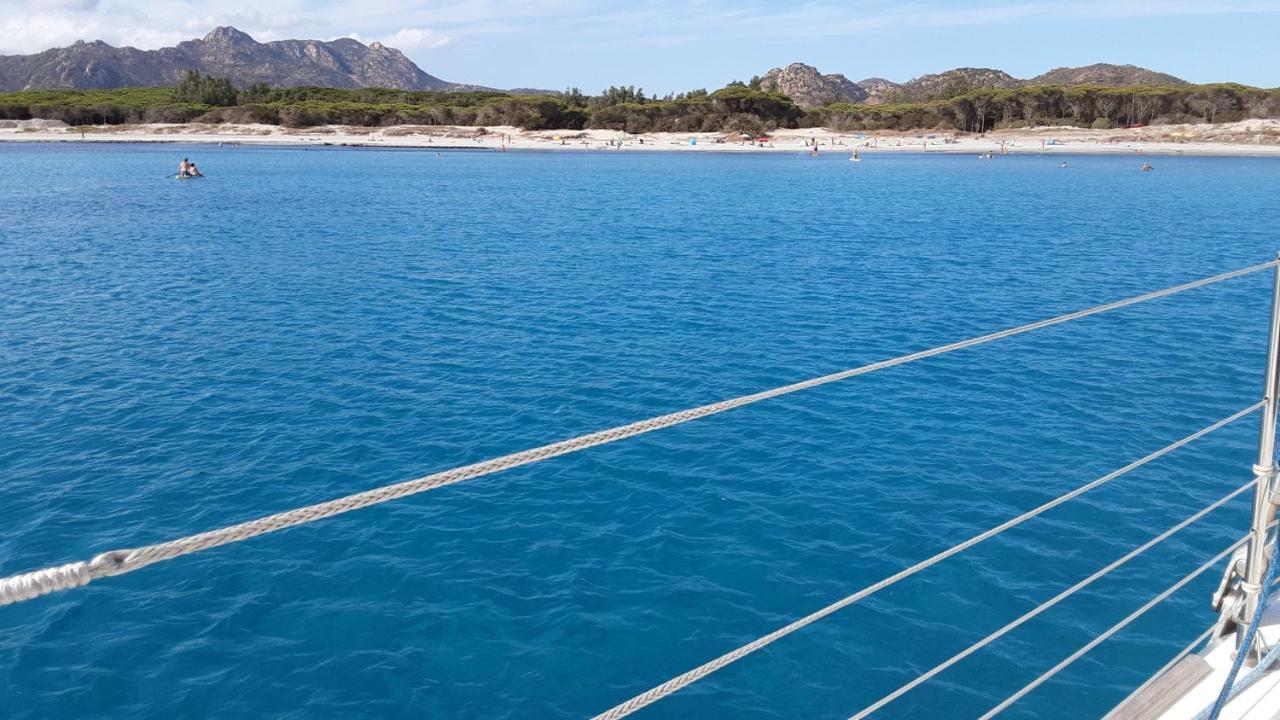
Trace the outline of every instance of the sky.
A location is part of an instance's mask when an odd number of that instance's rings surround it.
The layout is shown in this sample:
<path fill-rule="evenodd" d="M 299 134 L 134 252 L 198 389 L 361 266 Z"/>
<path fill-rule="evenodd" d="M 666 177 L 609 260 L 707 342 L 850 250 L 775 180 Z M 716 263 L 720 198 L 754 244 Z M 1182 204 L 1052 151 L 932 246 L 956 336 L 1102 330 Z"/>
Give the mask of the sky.
<path fill-rule="evenodd" d="M 718 86 L 797 61 L 856 80 L 880 76 L 897 82 L 955 67 L 995 67 L 1025 79 L 1055 67 L 1103 62 L 1140 65 L 1198 82 L 1234 81 L 1264 87 L 1280 87 L 1280 0 L 902 0 L 860 0 L 807 2 L 746 0 L 440 0 L 0 0 L 0 54 L 31 53 L 83 39 L 153 49 L 202 35 L 219 25 L 232 25 L 263 41 L 290 38 L 325 39 L 350 36 L 367 43 L 377 41 L 401 50 L 427 72 L 445 80 L 505 88 L 577 88 L 594 93 L 610 85 L 637 85 L 653 95 Z"/>

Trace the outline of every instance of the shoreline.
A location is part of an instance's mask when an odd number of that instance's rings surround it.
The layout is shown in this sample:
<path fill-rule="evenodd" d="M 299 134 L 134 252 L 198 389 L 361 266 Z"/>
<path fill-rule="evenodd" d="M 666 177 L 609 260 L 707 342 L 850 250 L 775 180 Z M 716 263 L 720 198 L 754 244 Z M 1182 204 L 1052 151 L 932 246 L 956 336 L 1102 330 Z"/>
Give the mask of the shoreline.
<path fill-rule="evenodd" d="M 939 131 L 889 132 L 837 132 L 822 128 L 775 130 L 764 144 L 728 133 L 649 133 L 633 135 L 611 130 L 549 130 L 527 131 L 512 127 L 398 126 L 371 128 L 328 126 L 300 129 L 263 125 L 156 124 L 94 127 L 83 132 L 45 121 L 26 121 L 18 127 L 0 128 L 0 143 L 189 143 L 226 146 L 339 147 L 438 150 L 617 152 L 698 152 L 747 154 L 810 153 L 815 143 L 820 154 L 848 155 L 855 147 L 860 155 L 904 153 L 1043 155 L 1135 155 L 1247 157 L 1280 157 L 1280 120 L 1249 120 L 1236 123 L 1157 126 L 1136 129 L 1090 130 L 1071 127 L 1044 127 L 994 131 L 981 135 Z"/>

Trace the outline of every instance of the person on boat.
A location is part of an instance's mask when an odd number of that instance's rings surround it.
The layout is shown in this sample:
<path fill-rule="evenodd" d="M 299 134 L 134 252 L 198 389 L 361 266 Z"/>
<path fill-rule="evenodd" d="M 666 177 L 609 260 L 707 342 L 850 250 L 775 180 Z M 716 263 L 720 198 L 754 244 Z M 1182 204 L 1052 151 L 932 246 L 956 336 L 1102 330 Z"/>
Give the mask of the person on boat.
<path fill-rule="evenodd" d="M 178 164 L 178 177 L 187 177 L 190 171 L 191 164 L 187 158 L 185 158 Z"/>
<path fill-rule="evenodd" d="M 1144 162 L 1141 168 L 1141 172 L 1149 172 L 1153 170 L 1153 166 L 1148 162 Z"/>
<path fill-rule="evenodd" d="M 194 162 L 188 163 L 187 176 L 190 177 L 200 177 L 204 175 L 198 168 Z"/>

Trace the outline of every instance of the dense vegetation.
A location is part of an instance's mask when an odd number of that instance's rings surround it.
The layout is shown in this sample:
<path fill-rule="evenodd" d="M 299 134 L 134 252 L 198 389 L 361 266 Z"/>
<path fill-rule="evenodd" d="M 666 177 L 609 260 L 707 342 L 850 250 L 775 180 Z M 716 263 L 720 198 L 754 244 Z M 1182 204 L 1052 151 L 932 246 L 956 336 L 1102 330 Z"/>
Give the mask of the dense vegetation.
<path fill-rule="evenodd" d="M 947 128 L 975 133 L 997 128 L 1043 125 L 1070 125 L 1103 129 L 1121 126 L 1205 122 L 1232 122 L 1250 118 L 1280 118 L 1280 90 L 1266 90 L 1233 84 L 1169 87 L 1042 86 L 1011 89 L 984 89 L 923 103 L 872 105 L 833 104 L 810 112 L 820 117 L 816 124 L 837 129 L 890 129 Z"/>
<path fill-rule="evenodd" d="M 1280 90 L 1266 90 L 1231 84 L 1176 87 L 1035 87 L 975 90 L 922 103 L 869 105 L 835 104 L 803 111 L 786 96 L 736 82 L 713 92 L 702 90 L 656 99 L 633 87 L 612 87 L 597 96 L 586 96 L 575 88 L 556 95 L 515 95 L 499 92 L 444 92 L 302 87 L 280 88 L 257 85 L 239 89 L 226 80 L 192 73 L 177 88 L 130 88 L 110 90 L 61 90 L 0 93 L 0 119 L 47 118 L 78 125 L 154 122 L 261 123 L 300 127 L 328 124 L 380 127 L 401 124 L 481 126 L 510 125 L 530 129 L 608 128 L 630 132 L 701 131 L 765 132 L 780 127 L 829 127 L 840 130 L 911 129 L 942 128 L 978 132 L 1001 127 L 1060 124 L 1099 128 L 1152 123 L 1233 121 L 1251 117 L 1280 117 Z"/>

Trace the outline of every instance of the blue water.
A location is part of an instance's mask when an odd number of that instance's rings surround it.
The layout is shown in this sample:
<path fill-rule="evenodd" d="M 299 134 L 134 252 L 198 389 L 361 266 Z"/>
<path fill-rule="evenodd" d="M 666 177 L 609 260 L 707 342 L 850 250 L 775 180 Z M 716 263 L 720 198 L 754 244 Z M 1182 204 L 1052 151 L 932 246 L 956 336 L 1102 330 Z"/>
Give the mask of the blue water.
<path fill-rule="evenodd" d="M 871 156 L 855 167 L 840 157 L 521 154 L 195 147 L 0 145 L 0 571 L 3 575 L 176 537 L 629 421 L 802 379 L 1266 260 L 1280 247 L 1280 161 L 1152 157 L 1157 172 L 1138 174 L 1139 158 L 1006 157 Z M 175 561 L 0 611 L 0 704 L 5 718 L 578 718 L 592 714 L 1256 401 L 1260 391 L 1270 278 L 1266 273 L 791 396 L 657 433 Z M 642 712 L 645 718 L 843 718 L 1249 479 L 1256 415 L 782 641 Z M 972 717 L 996 703 L 1244 533 L 1247 495 L 881 712 L 881 718 Z M 1209 624 L 1215 569 L 1017 705 L 1009 717 L 1072 718 L 1101 714 Z M 187 154 L 209 177 L 189 183 L 162 179 Z"/>

